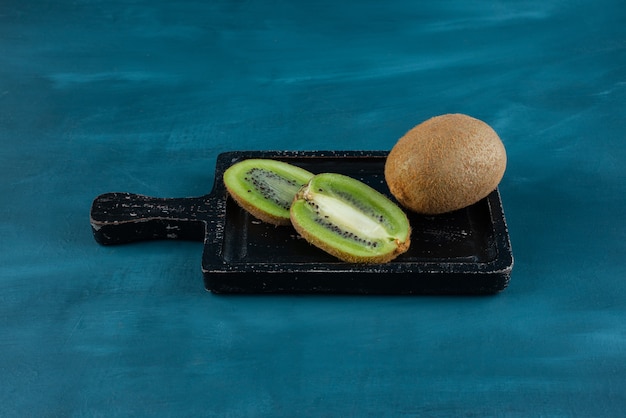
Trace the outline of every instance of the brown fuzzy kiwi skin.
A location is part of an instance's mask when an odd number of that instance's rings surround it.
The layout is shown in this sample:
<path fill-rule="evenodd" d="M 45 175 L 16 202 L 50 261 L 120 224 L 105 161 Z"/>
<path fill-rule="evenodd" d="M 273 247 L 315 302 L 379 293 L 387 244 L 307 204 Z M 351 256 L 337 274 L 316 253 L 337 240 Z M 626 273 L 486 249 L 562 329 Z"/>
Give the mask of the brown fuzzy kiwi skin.
<path fill-rule="evenodd" d="M 507 161 L 505 147 L 497 134 L 487 123 L 463 114 L 447 114 L 430 118 L 408 131 L 394 146 L 387 157 L 384 170 L 385 178 L 391 192 L 401 205 L 413 211 L 424 214 L 440 214 L 463 208 L 477 202 L 485 197 L 495 189 L 503 177 Z"/>
<path fill-rule="evenodd" d="M 279 217 L 274 216 L 261 210 L 240 197 L 237 192 L 225 184 L 227 190 L 229 194 L 237 204 L 256 218 L 264 222 L 277 226 L 290 225 L 290 221 L 289 218 L 285 218 Z"/>

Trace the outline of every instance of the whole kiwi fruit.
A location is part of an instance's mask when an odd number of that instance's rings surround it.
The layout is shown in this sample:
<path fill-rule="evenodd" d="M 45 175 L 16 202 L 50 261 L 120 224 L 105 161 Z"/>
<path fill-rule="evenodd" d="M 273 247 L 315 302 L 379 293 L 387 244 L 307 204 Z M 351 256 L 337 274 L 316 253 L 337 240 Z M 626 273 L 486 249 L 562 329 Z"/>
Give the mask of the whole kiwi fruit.
<path fill-rule="evenodd" d="M 385 179 L 392 195 L 407 209 L 424 214 L 440 214 L 460 209 L 475 203 L 487 196 L 497 187 L 504 174 L 507 160 L 505 148 L 497 133 L 485 122 L 463 114 L 446 114 L 431 118 L 414 127 L 398 140 L 387 157 L 384 169 Z"/>

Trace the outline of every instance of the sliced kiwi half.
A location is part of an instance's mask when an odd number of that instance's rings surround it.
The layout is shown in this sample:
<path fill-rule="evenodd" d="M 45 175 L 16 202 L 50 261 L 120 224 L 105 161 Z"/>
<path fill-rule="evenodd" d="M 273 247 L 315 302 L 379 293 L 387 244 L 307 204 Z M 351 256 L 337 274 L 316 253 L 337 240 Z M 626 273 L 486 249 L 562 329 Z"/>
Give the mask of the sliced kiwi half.
<path fill-rule="evenodd" d="M 298 190 L 312 178 L 313 174 L 301 168 L 278 160 L 262 159 L 246 159 L 231 166 L 224 172 L 223 181 L 230 196 L 243 208 L 260 220 L 276 225 L 290 225 L 290 206 Z"/>
<path fill-rule="evenodd" d="M 411 229 L 406 215 L 398 206 L 385 196 L 359 180 L 344 175 L 332 173 L 323 173 L 315 176 L 299 190 L 290 210 L 291 222 L 298 233 L 310 243 L 343 261 L 358 263 L 386 263 L 409 249 Z"/>

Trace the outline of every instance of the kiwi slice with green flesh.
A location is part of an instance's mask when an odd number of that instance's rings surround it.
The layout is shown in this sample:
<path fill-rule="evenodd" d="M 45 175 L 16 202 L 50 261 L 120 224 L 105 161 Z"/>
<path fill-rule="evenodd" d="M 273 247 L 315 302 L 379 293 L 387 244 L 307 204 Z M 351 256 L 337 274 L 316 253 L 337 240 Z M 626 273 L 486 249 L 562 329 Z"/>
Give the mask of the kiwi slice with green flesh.
<path fill-rule="evenodd" d="M 398 206 L 385 196 L 364 183 L 345 175 L 330 173 L 323 173 L 315 176 L 304 186 L 298 192 L 290 210 L 292 224 L 299 234 L 310 243 L 343 261 L 358 263 L 386 263 L 409 249 L 411 229 L 407 216 Z"/>
<path fill-rule="evenodd" d="M 243 208 L 260 220 L 276 225 L 290 225 L 290 206 L 298 190 L 312 178 L 313 174 L 301 168 L 278 160 L 262 159 L 247 159 L 233 165 L 226 170 L 223 176 L 223 181 L 230 196 Z"/>

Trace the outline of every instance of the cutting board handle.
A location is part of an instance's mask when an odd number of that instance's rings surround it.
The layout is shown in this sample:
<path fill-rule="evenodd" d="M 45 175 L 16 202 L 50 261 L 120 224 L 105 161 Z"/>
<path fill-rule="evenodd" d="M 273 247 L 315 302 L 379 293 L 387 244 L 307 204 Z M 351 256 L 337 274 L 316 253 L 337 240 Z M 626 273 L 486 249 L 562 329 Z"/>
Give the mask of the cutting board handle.
<path fill-rule="evenodd" d="M 100 195 L 94 199 L 90 213 L 90 221 L 95 240 L 103 245 L 118 244 L 144 240 L 167 239 L 194 240 L 201 241 L 205 239 L 207 221 L 210 217 L 215 207 L 212 197 L 208 196 L 188 198 L 159 198 L 130 193 L 113 192 Z"/>

